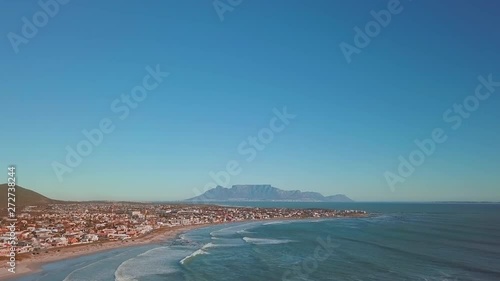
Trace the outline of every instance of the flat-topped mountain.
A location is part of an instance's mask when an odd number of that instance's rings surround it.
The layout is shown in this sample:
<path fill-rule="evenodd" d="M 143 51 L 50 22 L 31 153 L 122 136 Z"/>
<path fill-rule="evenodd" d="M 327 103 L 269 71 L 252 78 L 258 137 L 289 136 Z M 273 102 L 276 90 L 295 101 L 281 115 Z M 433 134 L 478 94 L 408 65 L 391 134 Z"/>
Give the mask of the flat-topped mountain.
<path fill-rule="evenodd" d="M 17 207 L 28 206 L 37 206 L 49 204 L 54 203 L 61 203 L 62 201 L 51 199 L 40 194 L 34 191 L 24 188 L 20 186 L 15 186 L 15 202 L 11 202 Z M 8 198 L 8 184 L 0 184 L 0 209 L 7 208 L 8 202 L 7 198 Z"/>
<path fill-rule="evenodd" d="M 329 196 L 323 196 L 322 194 L 315 192 L 303 192 L 299 190 L 292 190 L 290 191 L 279 189 L 270 185 L 234 185 L 230 188 L 226 188 L 219 186 L 207 191 L 203 194 L 186 200 L 195 202 L 198 201 L 298 201 L 321 202 L 352 202 L 354 201 L 344 195 L 340 194 Z"/>

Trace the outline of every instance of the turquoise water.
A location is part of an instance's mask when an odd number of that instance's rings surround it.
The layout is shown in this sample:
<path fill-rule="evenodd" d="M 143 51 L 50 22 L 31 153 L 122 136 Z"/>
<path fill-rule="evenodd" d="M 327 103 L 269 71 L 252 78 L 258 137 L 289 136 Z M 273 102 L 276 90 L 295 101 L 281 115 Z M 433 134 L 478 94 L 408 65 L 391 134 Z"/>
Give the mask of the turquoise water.
<path fill-rule="evenodd" d="M 405 204 L 383 203 L 235 203 L 234 205 L 251 205 L 289 207 L 310 207 L 344 209 L 362 209 L 372 213 L 372 217 L 356 219 L 332 219 L 297 221 L 256 222 L 222 225 L 195 230 L 182 235 L 176 239 L 162 244 L 121 249 L 46 265 L 41 273 L 17 279 L 21 281 L 36 280 L 44 281 L 107 280 L 128 281 L 193 280 L 241 280 L 423 280 L 500 280 L 500 204 Z"/>

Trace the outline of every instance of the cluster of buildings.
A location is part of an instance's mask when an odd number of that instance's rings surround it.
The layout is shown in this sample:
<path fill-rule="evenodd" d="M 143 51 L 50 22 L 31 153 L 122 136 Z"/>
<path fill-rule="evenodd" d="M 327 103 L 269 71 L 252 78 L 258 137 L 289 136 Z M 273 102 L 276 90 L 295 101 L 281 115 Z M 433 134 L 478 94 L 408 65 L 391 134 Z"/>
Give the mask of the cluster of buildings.
<path fill-rule="evenodd" d="M 208 205 L 148 204 L 138 203 L 108 203 L 104 202 L 94 203 L 86 203 L 62 204 L 54 204 L 43 206 L 33 206 L 25 207 L 17 216 L 15 231 L 17 242 L 16 249 L 18 253 L 36 252 L 51 248 L 108 241 L 134 239 L 149 233 L 156 229 L 195 224 L 211 224 L 252 220 L 315 218 L 351 216 L 362 216 L 367 214 L 363 211 L 353 210 L 299 209 L 265 208 L 227 207 Z M 11 234 L 9 228 L 10 221 L 5 216 L 0 223 L 0 256 L 7 256 L 11 248 L 8 242 Z"/>

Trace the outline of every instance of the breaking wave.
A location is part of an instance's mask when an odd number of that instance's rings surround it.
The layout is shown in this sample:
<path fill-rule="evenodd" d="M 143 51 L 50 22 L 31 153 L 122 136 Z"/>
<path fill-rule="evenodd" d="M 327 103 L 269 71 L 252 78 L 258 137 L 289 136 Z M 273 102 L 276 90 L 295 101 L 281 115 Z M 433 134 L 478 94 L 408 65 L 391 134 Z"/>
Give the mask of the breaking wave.
<path fill-rule="evenodd" d="M 184 264 L 187 260 L 191 259 L 199 255 L 207 254 L 209 253 L 201 249 L 200 249 L 187 256 L 180 261 L 180 264 Z"/>
<path fill-rule="evenodd" d="M 265 245 L 282 244 L 291 243 L 297 241 L 282 239 L 270 239 L 256 238 L 244 237 L 243 240 L 248 243 L 250 244 L 259 245 Z"/>

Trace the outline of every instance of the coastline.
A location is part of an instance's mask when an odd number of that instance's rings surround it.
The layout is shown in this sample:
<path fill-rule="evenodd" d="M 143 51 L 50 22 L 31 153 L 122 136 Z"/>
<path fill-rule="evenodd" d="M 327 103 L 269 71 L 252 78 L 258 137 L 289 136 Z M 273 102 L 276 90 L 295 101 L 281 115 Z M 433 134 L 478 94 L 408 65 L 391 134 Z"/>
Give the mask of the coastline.
<path fill-rule="evenodd" d="M 249 222 L 282 221 L 295 220 L 300 221 L 322 219 L 337 219 L 342 217 L 324 217 L 320 218 L 306 217 L 301 218 L 279 218 L 252 220 L 235 221 L 207 224 L 200 224 L 181 226 L 177 226 L 157 229 L 141 237 L 124 241 L 109 241 L 97 243 L 69 246 L 54 248 L 35 256 L 27 254 L 20 259 L 16 261 L 16 269 L 15 273 L 9 272 L 4 264 L 0 273 L 0 281 L 6 281 L 19 278 L 40 272 L 44 265 L 60 261 L 66 259 L 71 259 L 94 254 L 120 248 L 125 248 L 137 246 L 155 244 L 165 242 L 170 239 L 173 239 L 179 235 L 187 232 L 196 229 L 218 225 Z M 359 215 L 355 216 L 349 216 L 349 218 L 354 218 L 367 217 L 367 215 Z"/>
<path fill-rule="evenodd" d="M 124 248 L 152 244 L 164 242 L 169 239 L 173 239 L 180 234 L 195 229 L 210 226 L 214 224 L 200 224 L 196 225 L 178 226 L 173 227 L 157 229 L 141 237 L 124 241 L 111 241 L 54 248 L 51 249 L 34 256 L 30 254 L 19 255 L 20 259 L 16 261 L 16 268 L 15 273 L 9 272 L 7 266 L 3 263 L 0 273 L 0 281 L 10 280 L 19 278 L 40 272 L 43 266 L 47 264 L 60 261 L 66 259 L 71 259 L 107 251 L 120 248 Z"/>

